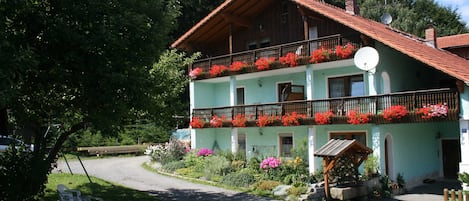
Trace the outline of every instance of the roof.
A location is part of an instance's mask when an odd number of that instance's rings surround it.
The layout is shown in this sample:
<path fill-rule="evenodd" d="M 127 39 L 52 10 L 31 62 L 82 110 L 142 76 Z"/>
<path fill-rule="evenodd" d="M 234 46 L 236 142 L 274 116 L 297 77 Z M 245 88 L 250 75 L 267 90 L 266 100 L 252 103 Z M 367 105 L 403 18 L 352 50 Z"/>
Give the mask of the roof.
<path fill-rule="evenodd" d="M 460 47 L 469 46 L 469 34 L 457 34 L 459 35 L 455 35 L 440 37 L 437 38 L 437 46 L 440 48 L 447 48 Z"/>
<path fill-rule="evenodd" d="M 445 50 L 431 47 L 426 44 L 424 40 L 411 35 L 391 28 L 383 24 L 355 15 L 345 12 L 345 10 L 317 0 L 291 0 L 308 9 L 357 31 L 419 61 L 465 82 L 469 82 L 469 61 Z M 255 9 L 260 9 L 264 8 L 251 3 L 260 1 L 238 0 L 227 0 L 214 10 L 171 45 L 174 48 L 187 48 L 190 43 L 197 43 L 202 38 L 204 34 L 196 34 L 201 30 L 221 30 L 216 33 L 227 33 L 226 18 L 223 14 L 235 12 L 237 8 L 243 8 L 243 13 L 236 13 L 237 16 L 253 14 Z M 273 2 L 271 0 L 261 1 L 263 6 L 268 5 L 264 2 Z M 220 25 L 225 19 L 225 27 Z M 205 34 L 205 37 L 213 37 L 213 35 Z M 240 6 L 245 4 L 249 7 L 244 6 Z"/>
<path fill-rule="evenodd" d="M 316 156 L 321 157 L 333 157 L 340 156 L 346 152 L 350 151 L 351 150 L 356 153 L 362 153 L 367 155 L 373 152 L 371 149 L 361 144 L 356 140 L 342 140 L 332 139 L 313 154 Z"/>

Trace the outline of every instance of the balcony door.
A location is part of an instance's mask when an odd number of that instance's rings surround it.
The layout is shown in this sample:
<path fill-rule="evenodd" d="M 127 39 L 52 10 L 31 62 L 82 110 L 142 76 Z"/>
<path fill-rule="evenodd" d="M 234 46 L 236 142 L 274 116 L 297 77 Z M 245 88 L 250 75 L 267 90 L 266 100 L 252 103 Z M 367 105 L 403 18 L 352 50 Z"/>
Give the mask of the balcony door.
<path fill-rule="evenodd" d="M 236 92 L 237 94 L 236 105 L 245 105 L 245 91 L 244 87 L 239 87 L 235 90 L 237 90 Z"/>
<path fill-rule="evenodd" d="M 291 89 L 292 82 L 284 82 L 282 83 L 278 83 L 277 86 L 278 102 L 282 102 L 287 100 L 287 97 Z"/>

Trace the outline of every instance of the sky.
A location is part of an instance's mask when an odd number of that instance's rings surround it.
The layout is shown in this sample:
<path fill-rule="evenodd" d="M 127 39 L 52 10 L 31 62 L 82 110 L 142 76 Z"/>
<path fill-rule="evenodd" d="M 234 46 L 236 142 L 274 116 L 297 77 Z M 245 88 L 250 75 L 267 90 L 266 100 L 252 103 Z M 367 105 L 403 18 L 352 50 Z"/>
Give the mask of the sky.
<path fill-rule="evenodd" d="M 466 24 L 467 27 L 469 27 L 469 0 L 436 0 L 434 1 L 443 6 L 448 6 L 452 8 L 457 8 L 457 11 L 460 15 L 462 19 Z"/>

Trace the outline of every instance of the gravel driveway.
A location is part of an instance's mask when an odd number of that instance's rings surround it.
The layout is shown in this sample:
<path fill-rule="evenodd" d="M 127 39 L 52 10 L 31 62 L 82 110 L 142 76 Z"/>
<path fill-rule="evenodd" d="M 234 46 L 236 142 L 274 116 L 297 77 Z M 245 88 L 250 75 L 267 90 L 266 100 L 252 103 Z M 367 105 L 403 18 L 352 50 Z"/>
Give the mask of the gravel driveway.
<path fill-rule="evenodd" d="M 199 200 L 210 201 L 220 200 L 227 201 L 235 200 L 258 201 L 266 201 L 270 199 L 255 196 L 221 188 L 201 184 L 197 184 L 171 177 L 160 175 L 146 170 L 141 167 L 141 164 L 149 160 L 149 156 L 138 156 L 140 157 L 119 158 L 121 157 L 92 160 L 83 160 L 83 164 L 90 175 L 109 181 L 120 184 L 127 187 L 142 191 L 146 191 L 154 195 L 161 200 L 184 201 L 195 201 Z M 74 174 L 85 174 L 78 161 L 73 161 L 69 163 Z M 65 162 L 59 160 L 58 167 L 64 172 L 69 172 Z"/>

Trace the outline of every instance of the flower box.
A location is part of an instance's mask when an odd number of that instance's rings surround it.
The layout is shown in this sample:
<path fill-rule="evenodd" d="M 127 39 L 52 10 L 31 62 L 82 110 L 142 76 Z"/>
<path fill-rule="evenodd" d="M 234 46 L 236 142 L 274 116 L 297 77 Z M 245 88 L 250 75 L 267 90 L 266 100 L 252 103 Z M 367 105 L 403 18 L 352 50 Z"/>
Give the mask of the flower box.
<path fill-rule="evenodd" d="M 371 120 L 370 115 L 371 114 L 364 113 L 360 113 L 356 110 L 352 110 L 347 113 L 347 123 L 356 125 L 359 124 L 366 124 Z"/>
<path fill-rule="evenodd" d="M 442 103 L 444 104 L 429 104 L 423 105 L 423 107 L 418 109 L 416 113 L 420 115 L 422 119 L 442 118 L 446 118 L 448 114 L 448 107 L 446 103 Z"/>
<path fill-rule="evenodd" d="M 197 117 L 192 117 L 192 119 L 190 123 L 190 126 L 193 128 L 204 128 L 205 122 L 201 119 Z"/>
<path fill-rule="evenodd" d="M 316 112 L 314 116 L 314 120 L 316 124 L 320 125 L 329 124 L 331 123 L 331 117 L 334 115 L 332 111 L 327 111 L 329 112 Z"/>
<path fill-rule="evenodd" d="M 399 120 L 406 116 L 408 113 L 408 112 L 405 106 L 399 105 L 393 105 L 383 110 L 382 115 L 385 120 L 390 121 L 394 121 Z"/>
<path fill-rule="evenodd" d="M 288 113 L 282 116 L 282 125 L 285 126 L 296 126 L 300 125 L 300 124 L 299 120 L 305 118 L 306 116 L 302 114 L 298 114 L 297 112 L 291 112 L 293 113 Z"/>

